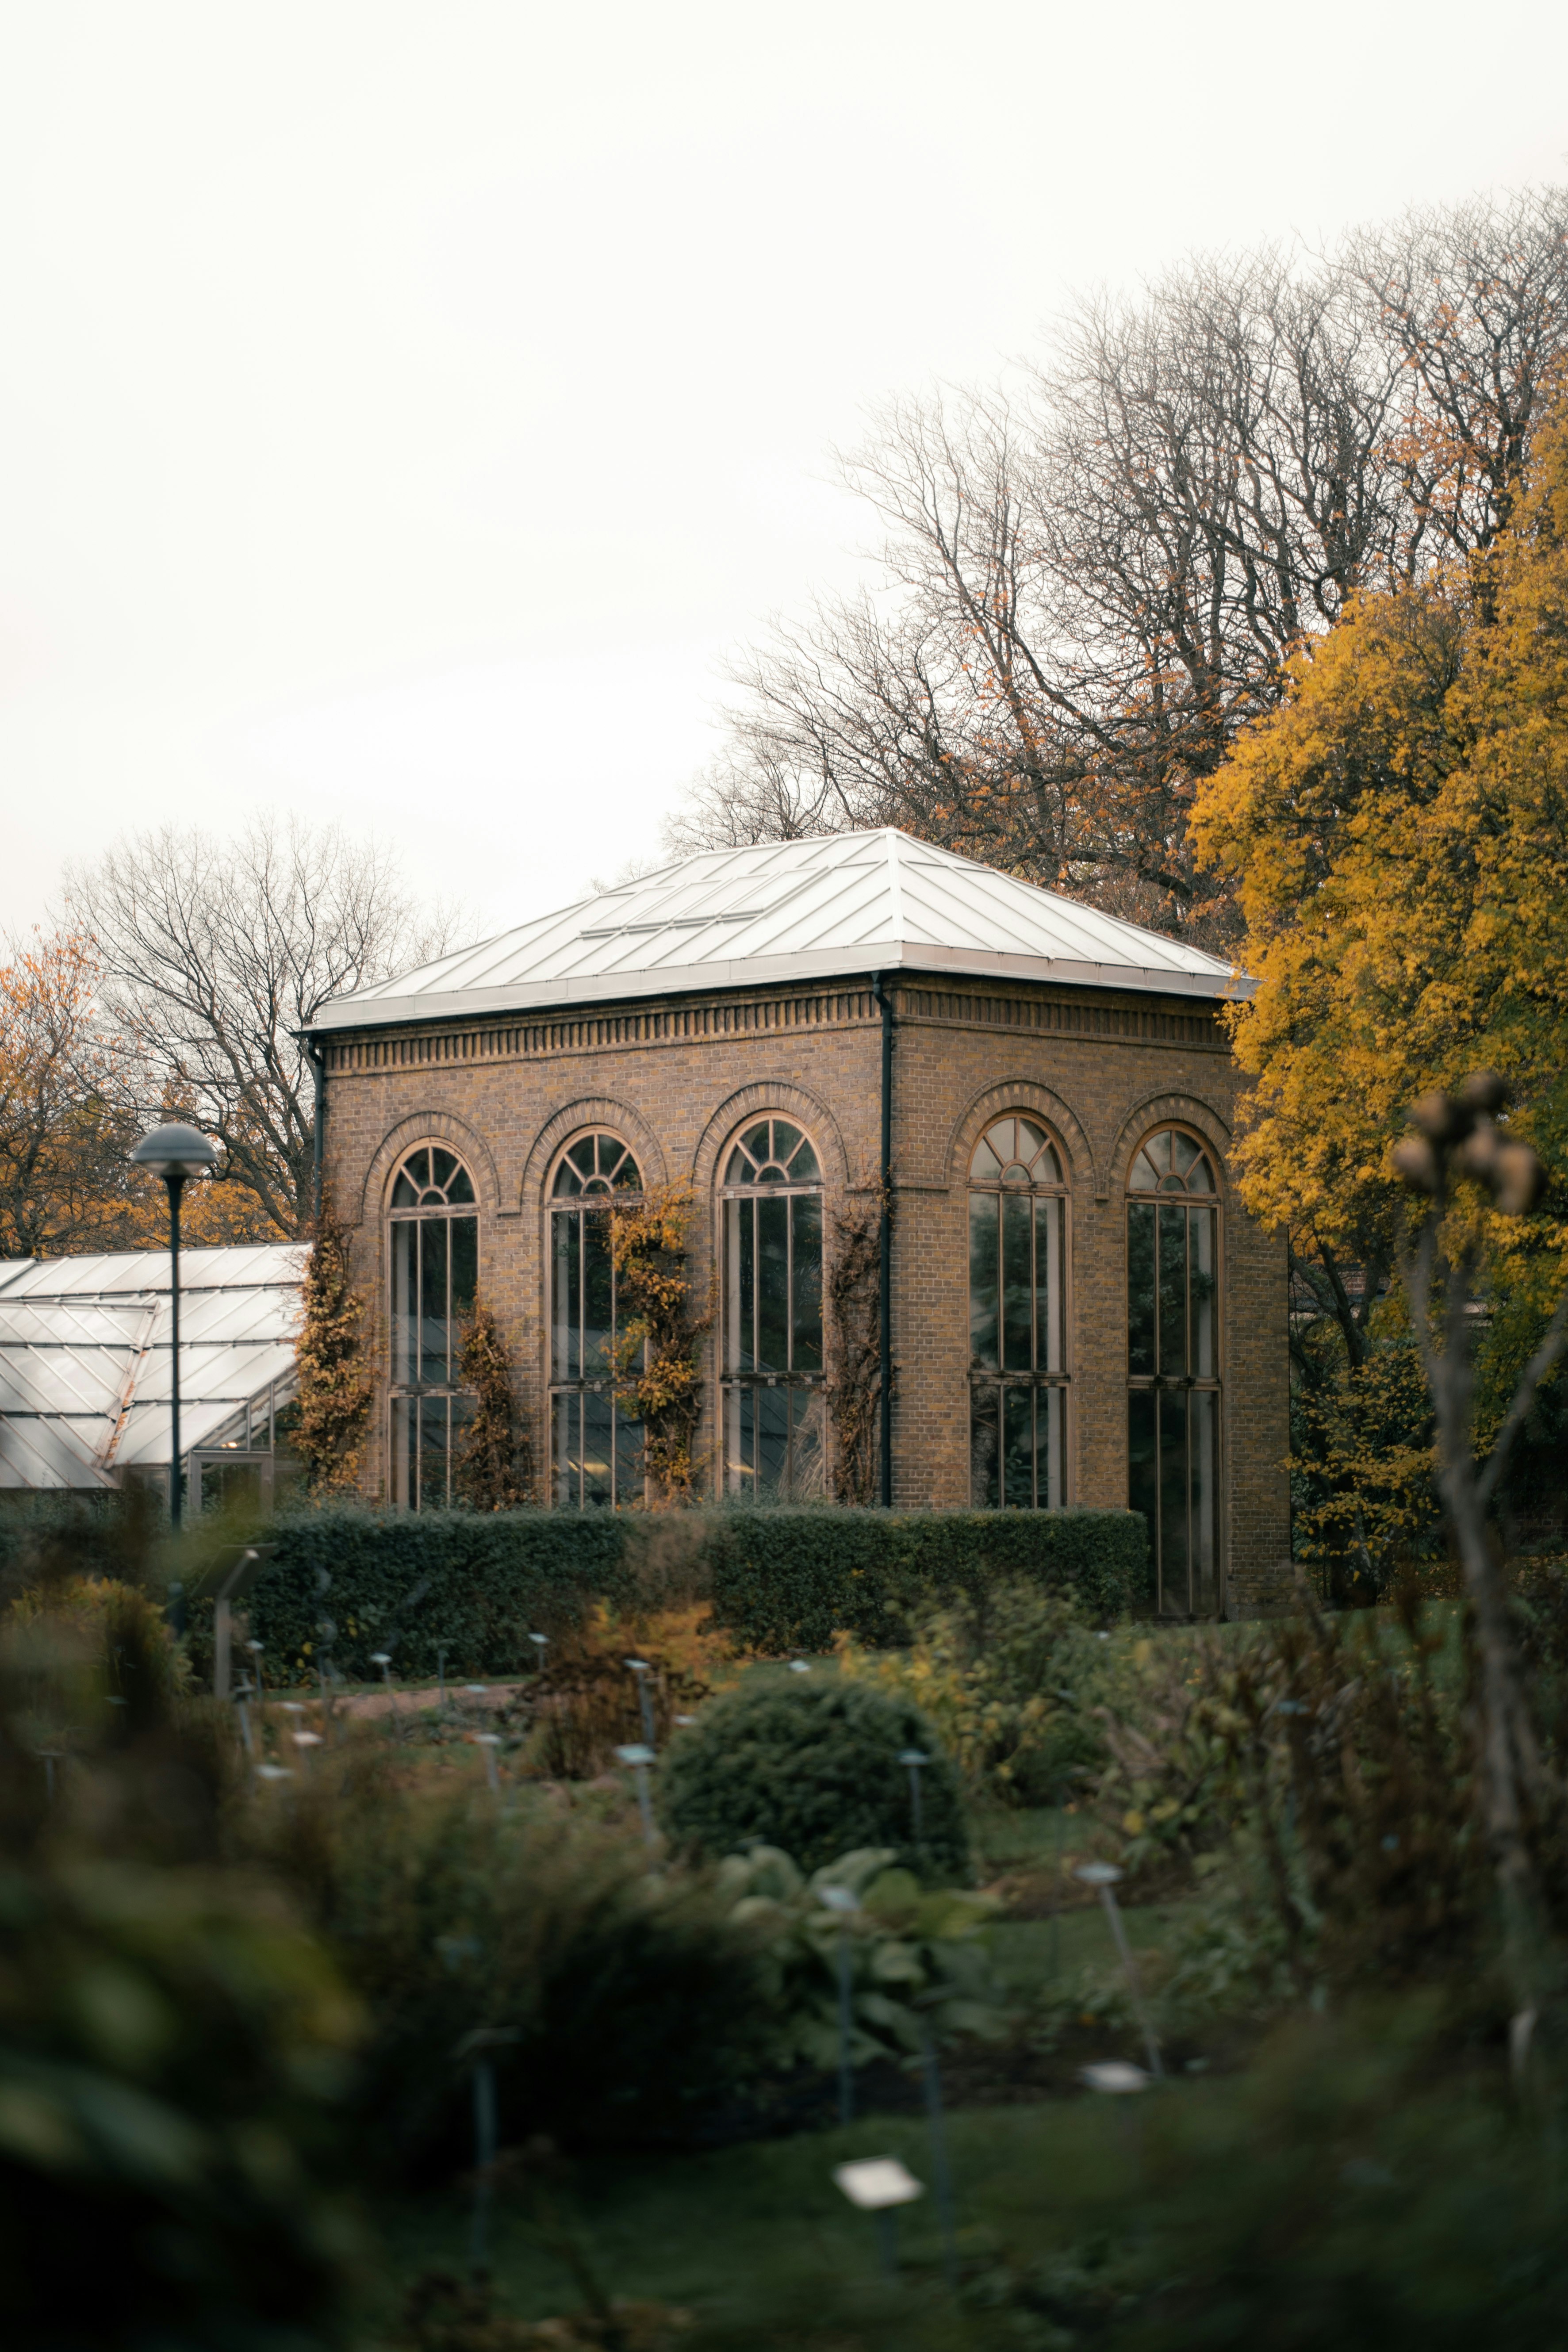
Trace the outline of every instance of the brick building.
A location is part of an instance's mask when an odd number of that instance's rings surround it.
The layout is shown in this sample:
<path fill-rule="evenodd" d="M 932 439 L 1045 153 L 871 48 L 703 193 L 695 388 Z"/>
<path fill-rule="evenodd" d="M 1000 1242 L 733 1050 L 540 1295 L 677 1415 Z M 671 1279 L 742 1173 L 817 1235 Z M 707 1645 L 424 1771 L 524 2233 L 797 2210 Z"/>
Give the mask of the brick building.
<path fill-rule="evenodd" d="M 447 1500 L 453 1446 L 470 1408 L 456 1381 L 455 1324 L 476 1285 L 503 1321 L 550 1501 L 577 1506 L 633 1500 L 641 1488 L 637 1433 L 619 1411 L 605 1360 L 617 1316 L 605 1237 L 608 1202 L 670 1183 L 692 1188 L 696 1292 L 713 1302 L 700 1451 L 710 1483 L 742 1494 L 843 1492 L 844 1370 L 838 1342 L 855 1313 L 877 1315 L 877 1246 L 885 1245 L 893 1394 L 867 1496 L 905 1506 L 1133 1504 L 1150 1517 L 1167 1612 L 1246 1611 L 1264 1598 L 1288 1545 L 1285 1253 L 1242 1213 L 1227 1167 L 1238 1080 L 1220 1013 L 1242 982 L 1216 960 L 892 831 L 704 854 L 322 1009 L 313 1038 L 321 1086 L 323 1171 L 338 1210 L 354 1228 L 357 1269 L 384 1305 L 383 1385 L 368 1482 L 409 1507 Z M 868 1273 L 835 1318 L 835 1282 L 852 1244 Z"/>

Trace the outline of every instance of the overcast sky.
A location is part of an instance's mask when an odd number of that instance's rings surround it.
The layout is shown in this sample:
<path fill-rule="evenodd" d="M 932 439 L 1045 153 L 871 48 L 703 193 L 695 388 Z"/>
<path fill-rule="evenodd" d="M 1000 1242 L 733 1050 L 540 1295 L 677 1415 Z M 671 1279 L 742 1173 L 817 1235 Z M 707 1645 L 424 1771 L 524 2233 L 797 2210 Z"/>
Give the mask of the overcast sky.
<path fill-rule="evenodd" d="M 1133 284 L 1193 248 L 1299 236 L 1311 243 L 1415 202 L 1568 175 L 1568 7 L 1533 5 L 1081 5 L 854 1 L 773 6 L 375 0 L 8 0 L 0 63 L 0 927 L 41 919 L 65 858 L 166 818 L 227 827 L 262 805 L 382 832 L 426 886 L 467 898 L 486 930 L 548 908 L 657 843 L 659 815 L 710 750 L 724 651 L 821 583 L 847 583 L 868 526 L 831 481 L 830 446 L 854 443 L 869 404 L 942 380 L 986 378 L 1030 349 L 1073 289 Z"/>

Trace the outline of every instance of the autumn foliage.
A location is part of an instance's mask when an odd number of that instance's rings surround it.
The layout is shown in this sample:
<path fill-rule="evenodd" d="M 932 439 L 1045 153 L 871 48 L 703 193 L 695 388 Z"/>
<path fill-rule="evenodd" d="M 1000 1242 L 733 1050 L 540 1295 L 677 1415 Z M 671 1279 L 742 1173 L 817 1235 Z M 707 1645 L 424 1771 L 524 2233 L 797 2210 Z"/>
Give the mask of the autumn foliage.
<path fill-rule="evenodd" d="M 699 1474 L 694 1450 L 701 1407 L 698 1343 L 711 1318 L 694 1315 L 687 1256 L 695 1203 L 689 1187 L 651 1187 L 637 1207 L 615 1210 L 610 1219 L 610 1248 L 624 1319 L 616 1347 L 617 1402 L 643 1423 L 645 1466 L 656 1504 L 675 1505 L 692 1500 Z"/>
<path fill-rule="evenodd" d="M 304 1270 L 302 1323 L 296 1348 L 298 1381 L 298 1422 L 291 1444 L 306 1463 L 312 1490 L 319 1495 L 352 1493 L 359 1485 L 374 1391 L 369 1358 L 366 1304 L 351 1277 L 348 1232 L 325 1195 Z"/>
<path fill-rule="evenodd" d="M 460 1386 L 475 1399 L 474 1415 L 465 1433 L 454 1469 L 458 1497 L 473 1508 L 492 1511 L 523 1507 L 533 1500 L 531 1451 L 520 1417 L 510 1356 L 499 1322 L 486 1300 L 477 1296 L 464 1324 L 459 1370 Z"/>

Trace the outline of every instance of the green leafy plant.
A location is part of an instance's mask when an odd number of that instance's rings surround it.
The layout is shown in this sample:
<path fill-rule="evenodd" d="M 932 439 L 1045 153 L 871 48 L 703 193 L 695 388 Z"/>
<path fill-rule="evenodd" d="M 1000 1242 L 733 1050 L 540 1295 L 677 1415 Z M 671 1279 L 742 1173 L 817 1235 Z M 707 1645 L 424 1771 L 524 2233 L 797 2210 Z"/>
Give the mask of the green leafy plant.
<path fill-rule="evenodd" d="M 1014 1804 L 1048 1802 L 1071 1774 L 1101 1758 L 1103 1743 L 1079 1701 L 1076 1686 L 1099 1664 L 1084 1612 L 1072 1594 L 1007 1578 L 920 1619 L 908 1649 L 874 1652 L 847 1633 L 838 1637 L 838 1657 L 843 1674 L 916 1705 L 930 1717 L 970 1797 Z"/>
<path fill-rule="evenodd" d="M 668 1750 L 658 1780 L 659 1813 L 677 1842 L 718 1858 L 755 1842 L 784 1849 L 808 1872 L 850 1849 L 890 1848 L 900 1865 L 926 1876 L 962 1877 L 968 1868 L 969 1849 L 957 1776 L 940 1748 L 934 1725 L 906 1699 L 853 1681 L 772 1677 L 745 1684 L 710 1701 L 693 1727 L 679 1734 Z M 915 1838 L 909 1774 L 900 1757 L 917 1749 L 931 1759 L 921 1770 L 921 1834 Z"/>
<path fill-rule="evenodd" d="M 887 1848 L 845 1853 L 807 1876 L 778 1848 L 757 1846 L 721 1864 L 718 1884 L 733 1901 L 731 1919 L 759 1939 L 771 2053 L 784 2062 L 800 2059 L 826 2069 L 837 2062 L 840 2045 L 838 1976 L 841 1948 L 847 1948 L 850 1964 L 852 2060 L 919 2055 L 926 2032 L 996 2035 L 1004 2030 L 1003 2006 L 982 1936 L 997 1907 L 988 1896 L 954 1889 L 924 1890 Z M 824 1889 L 841 1890 L 858 1898 L 855 1911 L 837 1912 L 824 1901 Z"/>

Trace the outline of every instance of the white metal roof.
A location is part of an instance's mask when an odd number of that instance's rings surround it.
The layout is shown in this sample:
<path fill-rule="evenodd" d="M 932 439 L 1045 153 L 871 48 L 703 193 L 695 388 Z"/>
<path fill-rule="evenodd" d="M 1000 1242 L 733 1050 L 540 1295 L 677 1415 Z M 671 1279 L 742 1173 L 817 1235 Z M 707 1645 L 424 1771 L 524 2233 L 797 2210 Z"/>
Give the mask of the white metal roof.
<path fill-rule="evenodd" d="M 891 829 L 705 852 L 321 1008 L 314 1026 L 325 1029 L 467 1016 L 650 993 L 746 986 L 853 972 L 906 969 L 1220 997 L 1249 993 L 1250 982 L 1232 966 L 1191 947 Z"/>
<path fill-rule="evenodd" d="M 166 1465 L 170 1452 L 171 1308 L 168 1253 L 132 1252 L 48 1260 L 0 1260 L 0 1487 L 107 1487 L 125 1466 Z M 183 1445 L 186 1451 L 226 1441 L 244 1425 L 245 1406 L 291 1391 L 303 1253 L 292 1244 L 273 1244 L 182 1251 L 180 1381 Z"/>

